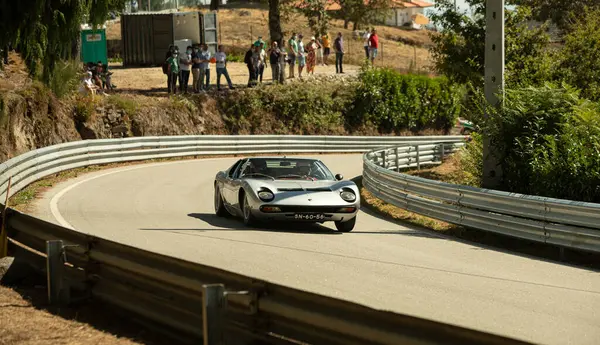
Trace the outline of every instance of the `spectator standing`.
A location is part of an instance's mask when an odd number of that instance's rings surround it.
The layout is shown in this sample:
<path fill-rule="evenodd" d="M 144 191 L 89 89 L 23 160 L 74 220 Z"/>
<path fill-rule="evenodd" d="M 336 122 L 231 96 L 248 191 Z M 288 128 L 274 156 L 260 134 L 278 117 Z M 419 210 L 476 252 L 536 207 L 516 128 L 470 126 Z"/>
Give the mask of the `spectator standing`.
<path fill-rule="evenodd" d="M 369 28 L 367 28 L 363 36 L 364 48 L 366 56 L 366 59 L 369 59 L 370 55 L 370 49 L 369 45 L 370 39 L 370 33 L 368 29 Z"/>
<path fill-rule="evenodd" d="M 178 51 L 173 49 L 171 57 L 167 60 L 168 68 L 168 77 L 169 75 L 168 81 L 169 83 L 168 92 L 174 94 L 176 93 L 177 82 L 179 75 L 180 69 L 178 57 Z"/>
<path fill-rule="evenodd" d="M 379 43 L 378 36 L 374 27 L 373 29 L 369 39 L 371 64 L 372 63 L 374 66 L 375 57 L 376 59 L 378 51 Z"/>
<path fill-rule="evenodd" d="M 279 59 L 279 72 L 278 79 L 279 77 L 279 82 L 283 84 L 284 83 L 286 78 L 285 79 L 287 60 L 288 62 L 287 52 L 285 46 L 285 42 L 286 41 L 282 40 L 282 44 L 280 48 L 280 52 L 281 52 Z"/>
<path fill-rule="evenodd" d="M 253 43 L 249 49 L 246 53 L 245 55 L 244 62 L 246 65 L 248 69 L 249 73 L 248 87 L 251 87 L 253 83 L 255 71 L 252 56 L 253 58 L 254 50 L 255 47 Z"/>
<path fill-rule="evenodd" d="M 208 90 L 210 83 L 210 64 L 211 54 L 208 50 L 208 46 L 205 44 L 202 45 L 202 50 L 200 53 L 200 70 L 199 87 L 204 90 Z"/>
<path fill-rule="evenodd" d="M 229 75 L 226 67 L 227 63 L 227 58 L 223 45 L 218 45 L 218 51 L 215 55 L 216 64 L 217 78 L 217 86 L 218 90 L 221 90 L 220 85 L 221 75 L 224 75 L 227 81 L 228 85 L 230 89 L 234 89 L 234 88 Z"/>
<path fill-rule="evenodd" d="M 323 47 L 321 39 L 321 36 L 318 36 L 317 34 L 315 42 L 317 46 L 316 56 L 316 60 L 315 64 L 319 64 L 322 66 L 324 65 L 323 60 Z"/>
<path fill-rule="evenodd" d="M 282 53 L 278 46 L 277 41 L 273 41 L 268 53 L 269 53 L 269 60 L 272 72 L 272 77 L 273 83 L 278 83 L 280 78 L 280 67 L 281 69 L 280 61 Z"/>
<path fill-rule="evenodd" d="M 330 49 L 331 45 L 329 34 L 328 32 L 324 32 L 326 33 L 321 37 L 323 48 L 323 63 L 324 65 L 328 65 L 328 58 L 330 54 Z"/>
<path fill-rule="evenodd" d="M 307 56 L 307 74 L 313 74 L 314 76 L 314 71 L 316 63 L 316 51 L 318 50 L 318 46 L 316 42 L 316 38 L 313 36 L 307 46 L 306 49 L 308 53 Z"/>
<path fill-rule="evenodd" d="M 200 76 L 200 69 L 201 65 L 200 60 L 200 54 L 199 50 L 197 46 L 196 45 L 193 49 L 192 56 L 192 79 L 193 90 L 196 94 L 197 93 L 199 92 L 201 88 L 199 84 Z"/>
<path fill-rule="evenodd" d="M 257 77 L 260 81 L 261 84 L 263 80 L 263 78 L 264 71 L 266 64 L 266 56 L 267 56 L 266 52 L 264 48 L 265 46 L 264 41 L 263 43 L 259 43 L 260 51 L 260 63 Z"/>
<path fill-rule="evenodd" d="M 342 34 L 343 33 L 339 32 L 337 37 L 334 42 L 334 46 L 336 53 L 336 73 L 344 73 L 342 65 L 343 63 L 344 47 Z"/>
<path fill-rule="evenodd" d="M 288 48 L 289 52 L 288 54 L 289 60 L 288 58 L 289 64 L 289 77 L 290 79 L 295 78 L 294 71 L 295 66 L 297 57 L 298 55 L 298 49 L 297 38 L 296 33 L 293 33 L 291 38 L 289 39 L 288 44 Z"/>
<path fill-rule="evenodd" d="M 180 87 L 180 93 L 187 93 L 188 91 L 189 78 L 192 64 L 192 47 L 188 46 L 185 53 L 181 55 L 179 60 L 181 72 L 180 70 L 180 81 L 179 79 Z"/>
<path fill-rule="evenodd" d="M 259 74 L 260 74 L 261 66 L 264 65 L 263 55 L 262 54 L 261 48 L 262 47 L 254 45 L 254 50 L 252 56 L 252 63 L 254 71 L 255 71 L 253 75 L 254 78 L 253 83 L 255 86 L 258 82 Z"/>
<path fill-rule="evenodd" d="M 298 50 L 297 56 L 298 58 L 298 68 L 299 78 L 302 78 L 302 72 L 306 64 L 306 56 L 304 46 L 302 39 L 303 39 L 303 35 L 302 34 L 298 34 L 298 40 L 297 44 Z"/>

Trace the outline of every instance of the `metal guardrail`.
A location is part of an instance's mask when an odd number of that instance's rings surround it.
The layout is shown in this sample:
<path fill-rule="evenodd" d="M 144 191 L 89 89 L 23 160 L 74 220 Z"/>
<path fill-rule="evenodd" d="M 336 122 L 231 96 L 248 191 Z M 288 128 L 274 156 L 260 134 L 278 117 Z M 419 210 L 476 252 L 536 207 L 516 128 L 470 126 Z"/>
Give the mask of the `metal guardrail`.
<path fill-rule="evenodd" d="M 146 251 L 75 231 L 9 209 L 4 218 L 15 260 L 24 260 L 48 275 L 48 290 L 50 303 L 67 303 L 77 298 L 96 298 L 151 322 L 183 342 L 203 340 L 205 344 L 247 344 L 251 343 L 280 344 L 300 343 L 338 345 L 401 344 L 526 344 L 519 341 L 455 326 L 372 308 L 267 282 L 230 272 Z M 362 152 L 382 146 L 423 144 L 421 155 L 399 149 L 394 159 L 399 162 L 419 160 L 418 164 L 435 161 L 443 157 L 442 152 L 451 152 L 462 137 L 323 137 L 289 136 L 189 136 L 185 137 L 150 137 L 85 141 L 57 145 L 33 151 L 12 159 L 0 165 L 0 194 L 6 196 L 7 180 L 12 177 L 13 187 L 8 194 L 12 195 L 33 181 L 57 172 L 88 165 L 180 156 L 241 154 L 259 153 Z M 441 141 L 449 144 L 443 148 L 430 144 Z"/>
<path fill-rule="evenodd" d="M 404 146 L 373 150 L 363 155 L 363 182 L 368 191 L 384 201 L 406 210 L 454 224 L 514 237 L 585 251 L 600 253 L 600 204 L 573 201 L 518 194 L 445 183 L 400 173 L 398 168 L 417 167 L 419 159 L 430 160 L 430 151 L 422 151 L 426 145 L 409 148 Z M 404 155 L 410 152 L 415 152 L 408 160 Z"/>

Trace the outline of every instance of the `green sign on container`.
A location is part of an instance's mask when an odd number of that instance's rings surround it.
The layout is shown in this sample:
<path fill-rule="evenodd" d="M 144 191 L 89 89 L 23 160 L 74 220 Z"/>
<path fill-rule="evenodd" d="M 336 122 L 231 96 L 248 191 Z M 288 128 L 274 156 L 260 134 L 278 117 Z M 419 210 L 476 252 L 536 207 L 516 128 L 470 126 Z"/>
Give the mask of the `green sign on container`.
<path fill-rule="evenodd" d="M 105 29 L 98 29 L 96 30 L 89 29 L 81 31 L 81 40 L 82 44 L 81 51 L 81 56 L 82 62 L 87 63 L 91 62 L 96 63 L 101 60 L 104 65 L 108 64 L 107 53 L 107 47 L 106 34 Z"/>

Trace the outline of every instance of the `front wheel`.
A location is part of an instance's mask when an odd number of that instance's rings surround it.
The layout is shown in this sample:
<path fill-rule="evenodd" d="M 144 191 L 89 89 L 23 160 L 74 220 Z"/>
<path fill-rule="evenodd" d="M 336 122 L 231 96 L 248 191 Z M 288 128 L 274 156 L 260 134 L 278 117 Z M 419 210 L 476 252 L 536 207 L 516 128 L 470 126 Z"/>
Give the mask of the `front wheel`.
<path fill-rule="evenodd" d="M 356 221 L 356 216 L 351 219 L 347 221 L 343 222 L 341 221 L 337 221 L 336 220 L 335 225 L 338 231 L 343 232 L 348 232 L 352 231 L 355 225 Z"/>
<path fill-rule="evenodd" d="M 252 213 L 249 201 L 248 195 L 246 193 L 244 196 L 242 208 L 243 212 L 243 216 L 244 224 L 247 226 L 252 226 L 256 223 L 256 219 Z"/>
<path fill-rule="evenodd" d="M 218 185 L 215 185 L 214 192 L 214 206 L 216 215 L 220 217 L 224 217 L 228 215 L 229 214 L 225 207 L 223 203 L 222 197 Z"/>

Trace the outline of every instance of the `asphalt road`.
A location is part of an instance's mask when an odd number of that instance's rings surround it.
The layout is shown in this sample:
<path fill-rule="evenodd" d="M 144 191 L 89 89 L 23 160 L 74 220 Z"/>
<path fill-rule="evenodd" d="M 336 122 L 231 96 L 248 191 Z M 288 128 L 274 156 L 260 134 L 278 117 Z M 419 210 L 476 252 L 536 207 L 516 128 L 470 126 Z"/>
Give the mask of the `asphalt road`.
<path fill-rule="evenodd" d="M 50 190 L 36 205 L 35 215 L 81 231 L 153 251 L 237 272 L 277 283 L 357 302 L 377 308 L 390 310 L 543 344 L 600 344 L 600 273 L 463 243 L 387 221 L 364 210 L 359 215 L 355 231 L 345 234 L 336 233 L 334 225 L 255 229 L 245 228 L 240 220 L 216 218 L 213 208 L 213 179 L 217 171 L 227 169 L 234 161 L 233 157 L 135 166 L 94 172 L 63 183 Z M 352 178 L 362 173 L 361 155 L 336 155 L 320 157 L 334 172 Z"/>

